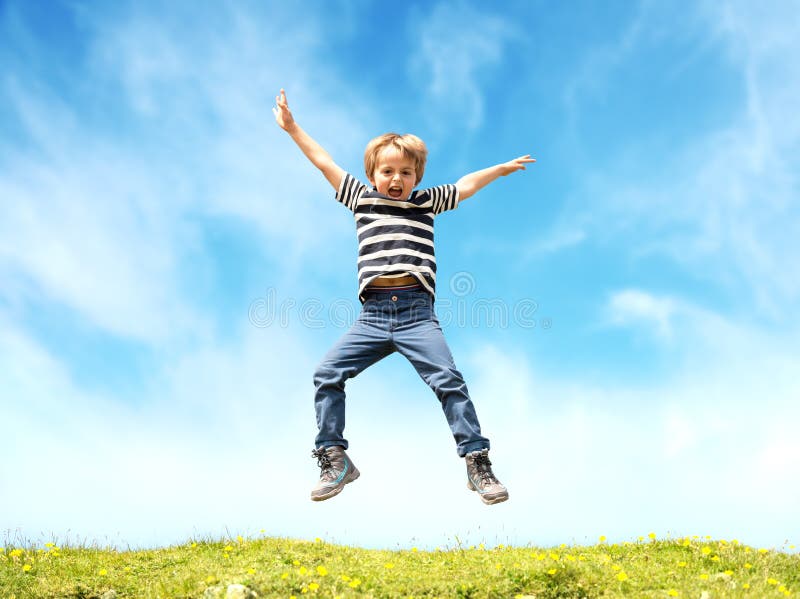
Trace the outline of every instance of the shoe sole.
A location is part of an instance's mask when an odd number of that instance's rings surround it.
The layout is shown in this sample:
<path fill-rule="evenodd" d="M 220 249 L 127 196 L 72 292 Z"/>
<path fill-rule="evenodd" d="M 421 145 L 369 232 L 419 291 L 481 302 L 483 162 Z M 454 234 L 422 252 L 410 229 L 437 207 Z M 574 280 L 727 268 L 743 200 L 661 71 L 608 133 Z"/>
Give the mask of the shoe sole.
<path fill-rule="evenodd" d="M 477 489 L 469 479 L 467 482 L 467 488 L 478 493 L 481 500 L 484 504 L 491 505 L 497 504 L 508 500 L 509 496 L 507 492 L 496 496 L 488 496 L 484 494 L 479 493 Z"/>
<path fill-rule="evenodd" d="M 345 486 L 359 478 L 360 473 L 354 465 L 352 472 L 342 481 L 342 483 L 334 487 L 331 487 L 329 492 L 323 495 L 311 495 L 311 500 L 317 502 L 326 500 L 336 496 L 343 490 Z"/>

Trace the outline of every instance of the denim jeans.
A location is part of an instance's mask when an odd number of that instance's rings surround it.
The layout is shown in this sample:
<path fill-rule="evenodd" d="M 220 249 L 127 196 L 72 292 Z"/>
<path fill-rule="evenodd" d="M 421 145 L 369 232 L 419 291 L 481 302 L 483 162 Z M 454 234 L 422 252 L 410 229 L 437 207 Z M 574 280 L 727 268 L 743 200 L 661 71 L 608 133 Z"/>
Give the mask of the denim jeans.
<path fill-rule="evenodd" d="M 347 449 L 349 443 L 343 436 L 345 425 L 345 381 L 397 350 L 408 359 L 421 377 L 433 390 L 440 403 L 457 445 L 457 453 L 462 457 L 472 451 L 489 448 L 489 440 L 481 435 L 480 426 L 462 374 L 457 369 L 434 310 L 432 296 L 420 288 L 410 290 L 366 291 L 364 304 L 357 320 L 328 352 L 316 369 L 314 376 L 316 417 L 319 430 L 316 440 L 316 448 L 339 445 Z"/>

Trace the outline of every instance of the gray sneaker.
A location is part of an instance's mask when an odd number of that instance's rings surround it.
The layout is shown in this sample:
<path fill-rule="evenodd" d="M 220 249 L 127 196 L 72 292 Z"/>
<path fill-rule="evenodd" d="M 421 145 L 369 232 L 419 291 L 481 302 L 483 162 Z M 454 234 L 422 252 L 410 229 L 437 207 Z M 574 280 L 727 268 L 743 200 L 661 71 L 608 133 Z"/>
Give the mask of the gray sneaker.
<path fill-rule="evenodd" d="M 311 492 L 311 500 L 316 501 L 322 501 L 330 498 L 340 493 L 345 485 L 357 479 L 360 473 L 345 452 L 344 448 L 340 446 L 333 446 L 312 450 L 312 457 L 317 458 L 319 467 L 321 468 L 320 479 L 317 485 Z"/>
<path fill-rule="evenodd" d="M 508 500 L 508 492 L 505 486 L 501 484 L 492 471 L 487 449 L 471 452 L 465 456 L 468 476 L 467 488 L 478 492 L 482 501 L 486 504 L 495 504 Z"/>

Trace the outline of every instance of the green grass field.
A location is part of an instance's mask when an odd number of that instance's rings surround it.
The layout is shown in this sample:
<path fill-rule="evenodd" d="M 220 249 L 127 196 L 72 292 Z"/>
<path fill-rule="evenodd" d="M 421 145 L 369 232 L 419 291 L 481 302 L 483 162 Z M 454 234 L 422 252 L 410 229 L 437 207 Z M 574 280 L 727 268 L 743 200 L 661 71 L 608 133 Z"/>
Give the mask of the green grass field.
<path fill-rule="evenodd" d="M 307 542 L 275 538 L 237 539 L 216 542 L 199 541 L 162 549 L 133 551 L 54 545 L 0 548 L 0 596 L 13 599 L 59 597 L 89 598 L 156 597 L 207 598 L 282 597 L 286 598 L 337 597 L 496 597 L 500 598 L 657 597 L 687 597 L 709 599 L 720 597 L 800 597 L 800 557 L 791 545 L 782 551 L 750 548 L 735 541 L 694 538 L 658 539 L 652 534 L 634 542 L 607 544 L 603 538 L 594 546 L 526 547 L 460 547 L 434 551 L 402 550 L 369 550 L 331 544 L 318 540 Z"/>

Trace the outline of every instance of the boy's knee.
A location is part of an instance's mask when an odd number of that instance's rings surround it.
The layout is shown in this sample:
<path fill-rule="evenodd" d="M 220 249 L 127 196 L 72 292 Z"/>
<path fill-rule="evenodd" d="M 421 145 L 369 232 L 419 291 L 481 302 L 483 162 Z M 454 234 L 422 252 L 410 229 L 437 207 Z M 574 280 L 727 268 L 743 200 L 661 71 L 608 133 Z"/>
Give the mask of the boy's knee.
<path fill-rule="evenodd" d="M 319 387 L 325 385 L 333 385 L 342 384 L 347 375 L 344 372 L 334 366 L 330 362 L 322 361 L 316 368 L 314 372 L 313 379 L 315 387 Z"/>
<path fill-rule="evenodd" d="M 429 375 L 427 383 L 441 400 L 443 396 L 449 393 L 461 391 L 465 391 L 466 386 L 463 378 L 460 372 L 454 368 L 444 368 Z"/>

